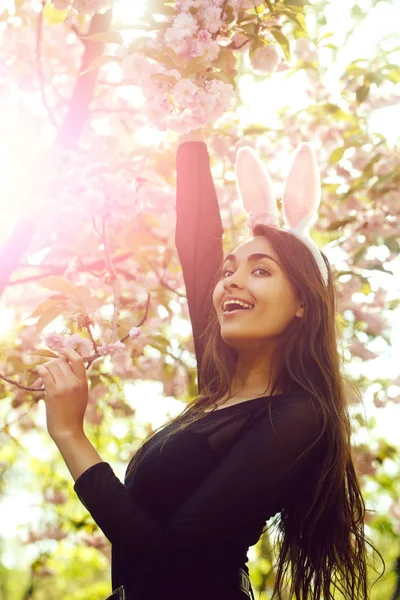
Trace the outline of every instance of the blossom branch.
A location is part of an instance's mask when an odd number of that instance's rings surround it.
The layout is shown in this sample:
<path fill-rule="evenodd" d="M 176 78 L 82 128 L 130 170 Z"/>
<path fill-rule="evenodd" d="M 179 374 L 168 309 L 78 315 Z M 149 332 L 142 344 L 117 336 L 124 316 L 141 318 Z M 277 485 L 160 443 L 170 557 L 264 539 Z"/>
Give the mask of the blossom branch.
<path fill-rule="evenodd" d="M 88 321 L 86 325 L 85 323 L 85 328 L 87 331 L 90 339 L 93 345 L 94 351 L 95 349 L 95 354 L 98 354 L 98 348 L 97 343 L 93 336 L 91 328 L 91 323 L 89 322 Z"/>
<path fill-rule="evenodd" d="M 18 417 L 12 421 L 7 421 L 7 414 L 5 417 L 5 422 L 4 426 L 0 429 L 0 433 L 5 433 L 11 437 L 17 444 L 18 445 L 25 450 L 25 448 L 20 444 L 18 440 L 15 439 L 12 435 L 9 430 L 10 426 L 13 425 L 22 419 L 30 413 L 32 409 L 35 404 L 31 404 L 26 412 L 22 413 L 23 414 L 18 415 Z M 10 410 L 7 412 L 11 412 L 11 408 Z"/>
<path fill-rule="evenodd" d="M 136 327 L 139 327 L 146 321 L 151 298 L 151 295 L 148 291 L 147 294 L 147 299 L 145 307 L 145 311 L 144 315 L 141 320 L 137 325 Z M 126 336 L 125 336 L 120 340 L 122 343 L 128 339 L 128 337 L 130 337 L 128 333 Z"/>
<path fill-rule="evenodd" d="M 41 51 L 43 31 L 43 10 L 47 3 L 47 0 L 42 0 L 41 10 L 38 15 L 38 19 L 36 31 L 36 68 L 39 84 L 42 100 L 44 106 L 48 114 L 50 120 L 52 124 L 59 133 L 60 128 L 54 115 L 48 103 L 45 91 L 45 82 L 42 65 L 41 55 Z"/>
<path fill-rule="evenodd" d="M 221 6 L 220 20 L 223 21 L 223 18 L 224 14 L 228 1 L 229 0 L 224 0 L 222 7 Z M 216 39 L 219 33 L 219 29 L 214 33 L 213 33 L 211 37 L 214 41 Z"/>
<path fill-rule="evenodd" d="M 109 242 L 107 233 L 107 218 L 104 214 L 102 221 L 102 235 L 104 247 L 105 258 L 105 262 L 111 278 L 113 290 L 113 300 L 114 308 L 112 321 L 111 340 L 113 343 L 117 338 L 118 320 L 120 309 L 120 285 L 117 273 L 111 259 L 109 249 Z"/>
<path fill-rule="evenodd" d="M 163 277 L 157 270 L 153 263 L 149 261 L 145 258 L 146 261 L 149 266 L 154 272 L 158 279 L 161 285 L 162 285 L 167 289 L 177 294 L 179 297 L 186 298 L 185 294 L 171 287 L 163 278 Z"/>
<path fill-rule="evenodd" d="M 53 266 L 45 265 L 46 270 L 34 275 L 18 279 L 8 283 L 8 286 L 17 285 L 39 280 L 46 277 L 65 273 L 65 265 L 51 265 Z M 77 267 L 77 271 L 82 272 L 91 272 L 91 271 L 104 269 L 106 266 L 104 259 L 100 259 L 87 264 L 82 263 Z M 133 252 L 126 252 L 112 259 L 113 264 L 120 263 L 133 256 Z M 29 265 L 20 265 L 21 268 L 37 268 L 37 266 Z"/>
<path fill-rule="evenodd" d="M 25 386 L 14 380 L 7 377 L 0 373 L 0 379 L 17 387 L 23 390 L 38 393 L 45 391 L 44 387 L 40 388 L 36 388 Z M 94 346 L 95 350 L 94 354 L 88 357 L 82 357 L 85 364 L 85 369 L 88 370 L 94 361 L 102 357 L 94 340 L 91 335 L 91 331 L 88 330 L 92 342 Z M 141 320 L 136 326 L 137 328 L 141 327 L 147 318 L 151 298 L 151 294 L 147 291 L 147 298 L 145 308 L 145 312 Z M 129 333 L 121 339 L 120 342 L 123 343 L 130 337 Z M 36 368 L 31 369 L 27 369 L 28 373 L 36 374 Z"/>

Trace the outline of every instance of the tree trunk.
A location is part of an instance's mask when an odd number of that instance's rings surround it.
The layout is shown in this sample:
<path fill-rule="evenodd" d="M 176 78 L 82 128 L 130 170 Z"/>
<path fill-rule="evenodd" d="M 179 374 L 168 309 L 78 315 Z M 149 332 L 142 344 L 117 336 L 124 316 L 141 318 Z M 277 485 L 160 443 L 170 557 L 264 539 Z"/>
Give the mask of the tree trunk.
<path fill-rule="evenodd" d="M 98 70 L 94 69 L 82 75 L 77 76 L 74 89 L 69 104 L 69 109 L 56 142 L 64 146 L 72 146 L 79 138 L 86 123 L 98 75 Z M 24 252 L 28 249 L 35 231 L 35 223 L 27 218 L 22 217 L 9 238 L 0 250 L 0 298 L 3 293 L 13 272 L 18 266 Z M 79 73 L 84 72 L 95 58 L 103 54 L 105 44 L 86 40 L 85 47 L 80 67 Z M 91 20 L 89 28 L 88 35 L 109 31 L 112 19 L 112 10 L 108 10 L 103 14 L 95 14 Z"/>

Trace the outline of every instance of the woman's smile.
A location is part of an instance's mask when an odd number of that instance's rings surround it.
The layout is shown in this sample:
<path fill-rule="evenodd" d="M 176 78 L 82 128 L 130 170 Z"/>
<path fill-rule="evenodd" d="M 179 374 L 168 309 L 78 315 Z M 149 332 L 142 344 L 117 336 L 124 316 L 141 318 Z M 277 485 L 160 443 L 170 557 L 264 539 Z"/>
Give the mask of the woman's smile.
<path fill-rule="evenodd" d="M 243 313 L 251 311 L 254 307 L 250 309 L 236 309 L 232 311 L 223 311 L 223 316 L 226 317 L 232 316 L 239 313 Z"/>

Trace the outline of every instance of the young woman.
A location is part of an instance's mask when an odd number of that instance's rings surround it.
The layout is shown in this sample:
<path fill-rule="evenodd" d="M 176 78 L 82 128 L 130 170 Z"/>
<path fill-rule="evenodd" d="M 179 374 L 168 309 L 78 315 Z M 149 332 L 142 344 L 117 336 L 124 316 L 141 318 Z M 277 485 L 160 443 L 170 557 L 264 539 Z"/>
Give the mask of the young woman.
<path fill-rule="evenodd" d="M 129 464 L 123 485 L 115 475 L 110 465 L 102 460 L 83 433 L 83 415 L 67 416 L 70 403 L 51 404 L 62 369 L 66 380 L 75 376 L 75 399 L 81 382 L 80 394 L 85 395 L 86 374 L 80 357 L 70 350 L 39 373 L 45 383 L 49 430 L 75 480 L 76 493 L 112 545 L 112 597 L 139 600 L 242 600 L 253 597 L 246 564 L 248 548 L 259 540 L 269 519 L 278 515 L 277 560 L 273 598 L 329 600 L 335 587 L 349 600 L 368 599 L 364 521 L 365 508 L 351 454 L 350 428 L 335 337 L 335 297 L 329 262 L 307 239 L 276 225 L 276 205 L 266 199 L 267 224 L 253 224 L 252 236 L 222 259 L 223 230 L 205 142 L 190 136 L 177 147 L 177 208 L 176 244 L 183 271 L 194 338 L 200 394 L 179 415 L 147 438 Z M 245 204 L 271 194 L 270 184 L 244 156 L 238 167 L 238 185 Z M 287 182 L 287 191 L 308 202 L 307 195 L 318 195 L 316 175 L 306 184 L 301 166 L 298 182 Z M 300 219 L 287 200 L 285 209 L 287 220 Z M 319 204 L 312 199 L 306 210 L 314 214 Z M 290 578 L 290 590 L 284 587 Z"/>

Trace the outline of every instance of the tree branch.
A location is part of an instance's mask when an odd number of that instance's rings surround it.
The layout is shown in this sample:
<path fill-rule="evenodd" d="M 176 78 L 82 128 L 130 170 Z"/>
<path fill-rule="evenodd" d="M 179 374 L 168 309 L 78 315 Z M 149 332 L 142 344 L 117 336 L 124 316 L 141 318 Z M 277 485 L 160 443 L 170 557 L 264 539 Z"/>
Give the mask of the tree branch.
<path fill-rule="evenodd" d="M 59 133 L 60 131 L 60 127 L 57 121 L 47 100 L 45 89 L 45 81 L 43 72 L 41 56 L 41 52 L 43 29 L 43 12 L 45 5 L 46 7 L 47 0 L 42 0 L 41 10 L 38 15 L 38 18 L 36 32 L 36 68 L 42 100 L 43 104 L 45 107 L 50 120 L 52 124 Z"/>
<path fill-rule="evenodd" d="M 73 92 L 70 103 L 70 109 L 66 117 L 60 132 L 59 141 L 64 145 L 73 145 L 80 136 L 89 114 L 89 108 L 93 95 L 98 76 L 98 69 L 86 71 L 94 59 L 102 55 L 104 51 L 105 43 L 97 42 L 86 38 L 85 43 L 85 49 Z M 109 10 L 102 14 L 95 14 L 91 20 L 87 36 L 97 33 L 109 31 L 112 18 L 112 10 Z"/>
<path fill-rule="evenodd" d="M 45 271 L 34 275 L 22 278 L 9 282 L 7 286 L 13 286 L 27 283 L 32 281 L 36 281 L 49 276 L 63 274 L 67 265 L 45 265 L 44 267 Z M 91 263 L 79 265 L 77 270 L 80 272 L 89 272 L 106 268 L 105 259 L 99 259 Z M 125 261 L 127 259 L 133 256 L 133 252 L 126 252 L 112 259 L 114 264 Z M 23 265 L 24 268 L 32 267 L 32 265 Z"/>
<path fill-rule="evenodd" d="M 105 262 L 111 278 L 113 290 L 113 299 L 114 309 L 112 321 L 112 326 L 111 341 L 114 342 L 117 338 L 118 322 L 120 307 L 120 285 L 117 273 L 111 259 L 109 248 L 109 242 L 107 228 L 107 218 L 104 214 L 102 221 L 102 237 L 104 248 L 105 258 Z"/>
<path fill-rule="evenodd" d="M 33 222 L 23 217 L 18 224 L 10 237 L 4 244 L 0 251 L 0 296 L 2 295 L 11 275 L 13 271 L 18 265 L 20 258 L 26 250 L 29 245 L 34 232 L 35 226 Z"/>

